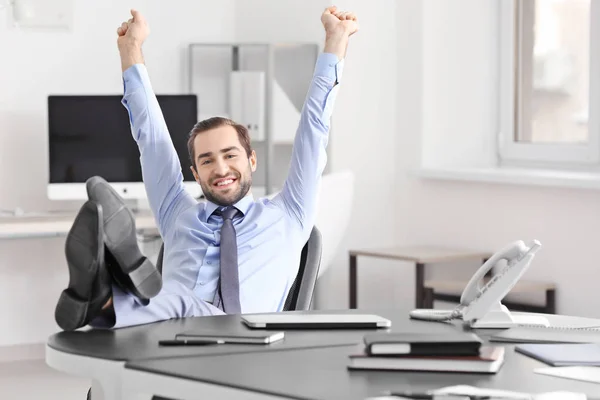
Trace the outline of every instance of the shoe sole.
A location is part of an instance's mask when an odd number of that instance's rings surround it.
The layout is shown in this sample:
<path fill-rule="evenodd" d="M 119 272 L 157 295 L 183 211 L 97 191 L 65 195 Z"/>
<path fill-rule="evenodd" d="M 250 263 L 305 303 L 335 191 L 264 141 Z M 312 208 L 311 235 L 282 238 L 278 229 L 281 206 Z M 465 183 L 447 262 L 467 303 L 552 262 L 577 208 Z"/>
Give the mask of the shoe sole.
<path fill-rule="evenodd" d="M 89 198 L 102 205 L 103 212 L 104 243 L 117 262 L 120 269 L 130 280 L 132 284 L 124 283 L 127 289 L 141 299 L 149 299 L 157 295 L 162 287 L 162 277 L 152 262 L 143 255 L 138 245 L 136 233 L 135 219 L 132 213 L 114 189 L 103 179 L 99 177 L 92 177 L 87 182 L 86 187 Z M 101 185 L 99 191 L 97 185 Z"/>
<path fill-rule="evenodd" d="M 104 255 L 102 243 L 103 233 L 99 224 L 102 218 L 102 207 L 88 200 L 81 208 L 66 239 L 65 250 L 69 271 L 69 285 L 60 295 L 55 311 L 55 320 L 62 329 L 67 331 L 74 330 L 85 325 L 95 280 L 98 279 L 98 271 L 104 260 Z M 72 277 L 77 277 L 78 281 L 74 282 Z M 94 224 L 91 231 L 89 224 Z M 81 273 L 81 269 L 85 269 L 85 273 Z M 83 295 L 82 291 L 88 295 Z"/>

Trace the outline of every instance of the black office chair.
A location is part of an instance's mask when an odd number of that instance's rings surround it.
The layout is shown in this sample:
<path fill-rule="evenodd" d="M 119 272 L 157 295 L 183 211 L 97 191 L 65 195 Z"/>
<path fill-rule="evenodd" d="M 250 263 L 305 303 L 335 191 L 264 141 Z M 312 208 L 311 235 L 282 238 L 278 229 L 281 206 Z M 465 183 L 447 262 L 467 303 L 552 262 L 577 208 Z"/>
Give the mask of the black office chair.
<path fill-rule="evenodd" d="M 309 310 L 311 305 L 315 286 L 319 271 L 322 251 L 322 237 L 320 231 L 314 226 L 308 240 L 302 250 L 299 268 L 298 272 L 286 299 L 284 306 L 284 311 L 299 310 Z M 162 265 L 163 261 L 164 245 L 161 245 L 156 264 L 157 269 L 162 273 Z"/>

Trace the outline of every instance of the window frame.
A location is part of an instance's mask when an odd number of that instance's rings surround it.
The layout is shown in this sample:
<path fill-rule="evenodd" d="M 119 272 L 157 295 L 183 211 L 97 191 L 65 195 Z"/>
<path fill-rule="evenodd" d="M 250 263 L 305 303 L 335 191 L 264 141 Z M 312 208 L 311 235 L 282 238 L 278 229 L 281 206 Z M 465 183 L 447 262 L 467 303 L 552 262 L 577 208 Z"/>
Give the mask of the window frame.
<path fill-rule="evenodd" d="M 522 125 L 517 116 L 527 114 L 529 109 L 517 114 L 516 110 L 519 104 L 532 104 L 528 102 L 517 101 L 516 80 L 532 79 L 532 77 L 515 76 L 516 64 L 522 43 L 517 41 L 516 31 L 524 25 L 516 23 L 523 18 L 532 17 L 531 9 L 524 9 L 523 4 L 536 4 L 530 0 L 503 0 L 499 3 L 500 27 L 500 69 L 499 73 L 500 113 L 500 128 L 498 138 L 499 149 L 498 153 L 500 165 L 529 165 L 537 167 L 588 167 L 600 164 L 600 115 L 596 110 L 600 110 L 600 74 L 593 71 L 600 71 L 600 2 L 590 0 L 590 50 L 589 97 L 588 142 L 584 144 L 566 143 L 527 143 L 515 141 L 515 135 Z M 533 36 L 528 44 L 533 46 Z M 532 58 L 525 61 L 534 62 Z M 524 70 L 532 71 L 532 67 Z"/>

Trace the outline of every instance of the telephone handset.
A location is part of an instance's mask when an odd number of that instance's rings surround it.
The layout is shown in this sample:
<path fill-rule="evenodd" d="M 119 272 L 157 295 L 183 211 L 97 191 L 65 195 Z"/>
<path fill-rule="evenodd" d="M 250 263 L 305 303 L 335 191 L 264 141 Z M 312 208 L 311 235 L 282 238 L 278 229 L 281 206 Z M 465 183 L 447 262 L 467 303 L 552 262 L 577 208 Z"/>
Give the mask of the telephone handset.
<path fill-rule="evenodd" d="M 414 310 L 409 313 L 411 317 L 417 319 L 440 321 L 459 319 L 469 323 L 472 328 L 504 328 L 523 325 L 537 325 L 548 326 L 549 322 L 546 317 L 533 315 L 511 315 L 510 311 L 500 302 L 514 286 L 528 268 L 535 254 L 541 246 L 540 241 L 534 240 L 528 248 L 523 241 L 513 242 L 497 252 L 478 269 L 466 286 L 461 296 L 460 305 L 454 310 L 447 311 L 435 310 Z M 481 282 L 485 276 L 493 267 L 501 267 L 494 277 L 481 287 Z"/>

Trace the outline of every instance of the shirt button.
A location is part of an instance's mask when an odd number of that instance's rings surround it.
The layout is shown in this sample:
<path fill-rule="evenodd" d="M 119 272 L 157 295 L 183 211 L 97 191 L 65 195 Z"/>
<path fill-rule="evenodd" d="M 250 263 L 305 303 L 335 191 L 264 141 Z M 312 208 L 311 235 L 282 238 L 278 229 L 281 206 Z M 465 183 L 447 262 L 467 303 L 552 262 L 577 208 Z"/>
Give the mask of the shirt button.
<path fill-rule="evenodd" d="M 211 261 L 208 261 L 205 263 L 210 265 L 211 263 Z"/>

